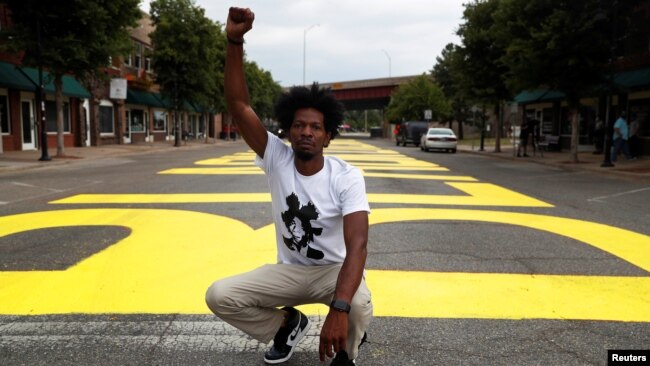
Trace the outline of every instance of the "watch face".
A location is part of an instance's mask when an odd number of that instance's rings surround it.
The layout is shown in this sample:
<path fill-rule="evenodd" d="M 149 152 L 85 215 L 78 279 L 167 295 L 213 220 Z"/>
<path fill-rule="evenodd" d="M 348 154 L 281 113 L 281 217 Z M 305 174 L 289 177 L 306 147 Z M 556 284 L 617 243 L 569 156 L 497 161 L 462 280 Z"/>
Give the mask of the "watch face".
<path fill-rule="evenodd" d="M 338 311 L 349 313 L 350 309 L 351 311 L 351 306 L 347 302 L 338 300 L 336 300 L 332 302 L 330 306 L 334 309 Z"/>

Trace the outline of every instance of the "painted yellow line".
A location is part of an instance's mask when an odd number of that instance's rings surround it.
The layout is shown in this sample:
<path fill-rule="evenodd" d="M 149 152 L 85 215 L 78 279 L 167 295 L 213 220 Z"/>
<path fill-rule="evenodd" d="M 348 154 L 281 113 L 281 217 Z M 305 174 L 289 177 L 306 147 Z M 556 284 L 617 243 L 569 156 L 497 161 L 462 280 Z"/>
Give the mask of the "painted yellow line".
<path fill-rule="evenodd" d="M 376 166 L 378 165 L 367 166 L 363 164 L 353 164 L 364 172 L 371 170 L 394 171 L 449 171 L 449 169 L 441 167 L 420 167 L 398 166 Z"/>
<path fill-rule="evenodd" d="M 402 155 L 393 155 L 365 154 L 329 154 L 337 157 L 344 160 L 349 161 L 377 161 L 386 160 L 399 162 L 406 161 L 420 161 L 420 160 L 409 157 Z"/>
<path fill-rule="evenodd" d="M 432 180 L 455 181 L 478 181 L 474 178 L 469 176 L 460 176 L 442 175 L 408 174 L 379 173 L 364 172 L 364 177 L 379 178 L 389 178 L 404 179 L 427 180 Z"/>
<path fill-rule="evenodd" d="M 473 183 L 447 182 L 446 184 L 457 189 L 467 195 L 428 195 L 406 194 L 378 194 L 374 193 L 368 194 L 369 203 L 384 203 L 434 205 L 464 205 L 487 206 L 528 207 L 554 207 L 547 203 L 489 183 Z M 131 204 L 196 203 L 270 202 L 270 193 L 194 193 L 192 194 L 81 194 L 50 202 L 54 204 Z"/>
<path fill-rule="evenodd" d="M 62 271 L 24 271 L 0 272 L 0 315 L 25 315 L 79 313 L 170 313 L 209 314 L 204 302 L 204 292 L 213 280 L 242 272 L 275 260 L 274 230 L 271 224 L 256 230 L 237 220 L 212 214 L 175 210 L 149 209 L 75 209 L 22 214 L 0 217 L 0 237 L 32 230 L 57 227 L 94 226 L 117 226 L 129 228 L 132 232 L 128 237 Z M 532 318 L 549 319 L 576 319 L 650 322 L 650 277 L 585 276 L 533 274 L 447 273 L 370 269 L 367 278 L 372 291 L 376 316 L 512 319 Z M 650 237 L 610 226 L 578 220 L 538 215 L 489 211 L 435 209 L 376 209 L 371 216 L 371 225 L 414 220 L 446 220 L 477 221 L 516 225 L 566 236 L 604 250 L 646 270 L 650 269 Z M 306 306 L 308 314 L 324 313 L 324 307 Z"/>
<path fill-rule="evenodd" d="M 553 205 L 547 203 L 519 193 L 488 183 L 471 183 L 447 182 L 446 184 L 451 186 L 467 194 L 467 196 L 451 195 L 427 195 L 405 194 L 368 194 L 369 203 L 378 203 L 411 204 L 430 205 L 457 205 L 490 206 L 525 207 L 553 207 Z"/>
<path fill-rule="evenodd" d="M 169 174 L 192 175 L 261 175 L 265 173 L 257 167 L 243 167 L 239 170 L 231 170 L 218 167 L 216 168 L 178 168 L 170 169 L 163 171 L 157 173 L 160 174 Z"/>
<path fill-rule="evenodd" d="M 502 319 L 566 319 L 631 321 L 650 322 L 650 277 L 569 276 L 474 273 L 440 273 L 422 272 L 368 271 L 367 280 L 373 294 L 375 312 L 387 316 L 433 318 L 479 318 Z"/>
<path fill-rule="evenodd" d="M 51 204 L 150 204 L 189 203 L 231 203 L 235 202 L 250 203 L 260 203 L 271 202 L 271 198 L 270 193 L 192 193 L 190 194 L 82 194 L 69 197 L 59 200 L 48 202 Z"/>
<path fill-rule="evenodd" d="M 247 158 L 221 157 L 217 158 L 208 159 L 197 161 L 193 164 L 200 165 L 212 165 L 216 166 L 229 165 L 242 165 L 255 166 L 253 157 L 249 159 Z"/>

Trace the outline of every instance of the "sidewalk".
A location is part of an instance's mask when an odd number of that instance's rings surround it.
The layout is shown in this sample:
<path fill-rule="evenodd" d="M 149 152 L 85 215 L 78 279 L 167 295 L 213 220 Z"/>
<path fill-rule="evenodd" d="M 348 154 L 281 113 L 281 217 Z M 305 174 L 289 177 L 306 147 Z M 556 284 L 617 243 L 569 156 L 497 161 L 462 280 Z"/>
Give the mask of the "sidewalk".
<path fill-rule="evenodd" d="M 477 154 L 511 161 L 514 163 L 535 163 L 553 166 L 563 169 L 578 171 L 589 171 L 602 174 L 622 176 L 633 178 L 639 178 L 643 180 L 650 180 L 650 157 L 646 156 L 638 157 L 637 159 L 628 161 L 623 156 L 619 156 L 619 158 L 613 167 L 602 167 L 604 156 L 603 154 L 593 154 L 593 150 L 578 152 L 578 163 L 572 163 L 570 153 L 567 149 L 560 152 L 552 151 L 540 151 L 534 152 L 529 145 L 528 153 L 529 157 L 516 157 L 515 151 L 512 145 L 507 142 L 501 145 L 501 152 L 496 153 L 493 145 L 486 145 L 483 151 L 479 151 L 479 146 L 466 145 L 458 144 L 458 150 L 463 152 Z"/>
<path fill-rule="evenodd" d="M 56 157 L 56 147 L 48 149 L 50 161 L 39 161 L 41 154 L 41 150 L 12 151 L 0 153 L 0 175 L 9 172 L 34 169 L 78 162 L 111 157 L 158 152 L 163 152 L 187 149 L 221 146 L 234 143 L 233 141 L 215 140 L 210 139 L 207 143 L 203 141 L 196 141 L 182 142 L 181 147 L 174 147 L 174 141 L 169 141 L 150 143 L 143 143 L 116 145 L 109 145 L 86 147 L 66 147 L 64 151 L 65 157 Z"/>

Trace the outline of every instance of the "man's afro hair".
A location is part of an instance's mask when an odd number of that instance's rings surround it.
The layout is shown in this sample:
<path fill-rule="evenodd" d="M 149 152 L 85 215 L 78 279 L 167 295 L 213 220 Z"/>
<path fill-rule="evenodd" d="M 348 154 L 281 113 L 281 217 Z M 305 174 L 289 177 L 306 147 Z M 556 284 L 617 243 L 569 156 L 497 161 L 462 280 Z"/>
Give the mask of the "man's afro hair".
<path fill-rule="evenodd" d="M 318 83 L 313 83 L 310 88 L 303 86 L 294 86 L 286 93 L 282 94 L 275 106 L 275 114 L 277 119 L 280 123 L 281 128 L 288 134 L 289 131 L 295 117 L 295 112 L 300 109 L 309 108 L 315 109 L 322 113 L 324 117 L 325 130 L 331 134 L 331 140 L 338 134 L 338 127 L 343 120 L 344 108 L 342 104 L 334 98 L 330 88 L 320 88 Z"/>

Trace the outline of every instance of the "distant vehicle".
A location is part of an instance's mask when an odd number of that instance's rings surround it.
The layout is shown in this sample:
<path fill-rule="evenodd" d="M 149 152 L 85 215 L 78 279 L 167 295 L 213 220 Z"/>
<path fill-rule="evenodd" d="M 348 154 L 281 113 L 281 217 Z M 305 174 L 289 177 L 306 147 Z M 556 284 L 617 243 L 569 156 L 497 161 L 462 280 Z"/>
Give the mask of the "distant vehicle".
<path fill-rule="evenodd" d="M 401 143 L 403 147 L 410 143 L 419 146 L 421 142 L 421 136 L 427 132 L 428 126 L 428 122 L 424 121 L 409 121 L 407 122 L 402 122 L 398 133 L 396 137 L 396 144 L 398 147 Z"/>
<path fill-rule="evenodd" d="M 428 151 L 431 149 L 435 149 L 449 151 L 456 154 L 457 148 L 457 138 L 452 129 L 446 128 L 429 128 L 426 134 L 422 135 L 420 143 L 420 149 L 424 151 Z"/>

